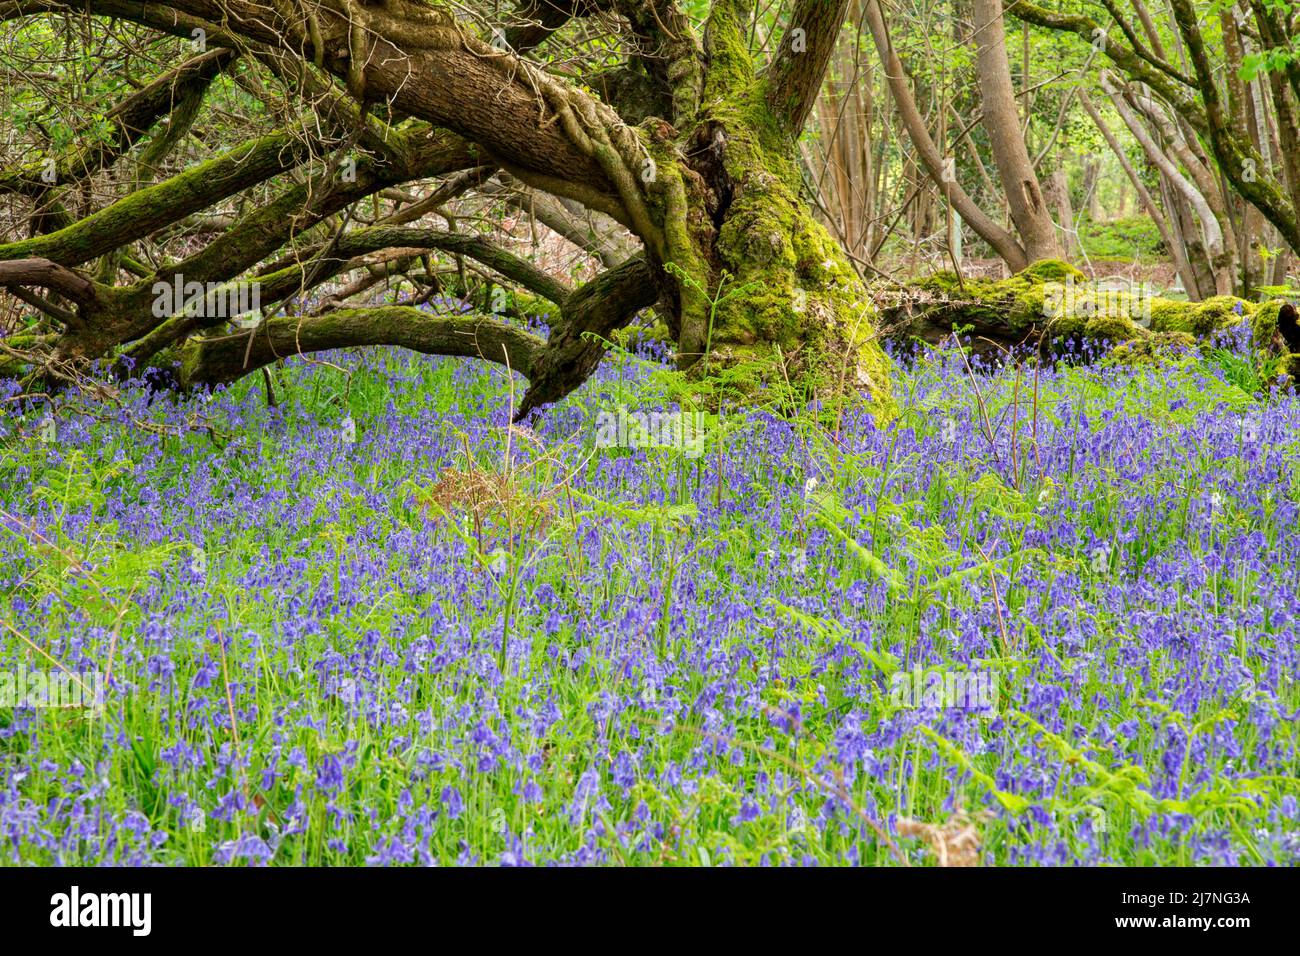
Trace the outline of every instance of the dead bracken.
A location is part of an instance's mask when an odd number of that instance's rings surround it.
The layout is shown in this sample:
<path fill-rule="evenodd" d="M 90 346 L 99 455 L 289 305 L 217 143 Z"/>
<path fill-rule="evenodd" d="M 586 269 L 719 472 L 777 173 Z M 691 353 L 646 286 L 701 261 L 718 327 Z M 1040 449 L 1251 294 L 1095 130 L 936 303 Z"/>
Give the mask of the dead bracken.
<path fill-rule="evenodd" d="M 941 867 L 971 867 L 980 866 L 982 862 L 980 852 L 982 840 L 976 822 L 963 810 L 959 810 L 942 824 L 936 825 L 908 818 L 898 818 L 897 830 L 900 837 L 918 838 L 924 841 L 934 855 L 937 865 Z"/>

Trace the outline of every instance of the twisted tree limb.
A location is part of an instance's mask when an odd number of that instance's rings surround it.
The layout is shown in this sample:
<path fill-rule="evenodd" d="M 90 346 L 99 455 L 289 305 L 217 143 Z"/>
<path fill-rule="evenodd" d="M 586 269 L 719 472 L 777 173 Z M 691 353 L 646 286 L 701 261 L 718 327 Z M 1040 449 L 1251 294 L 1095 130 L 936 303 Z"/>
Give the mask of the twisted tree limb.
<path fill-rule="evenodd" d="M 184 387 L 230 383 L 257 369 L 292 356 L 334 349 L 376 345 L 400 346 L 427 354 L 472 357 L 502 364 L 528 377 L 536 357 L 544 345 L 540 338 L 503 321 L 471 315 L 443 316 L 404 306 L 381 307 L 342 309 L 318 316 L 274 318 L 258 327 L 252 335 L 247 332 L 191 340 L 183 351 L 180 384 Z"/>

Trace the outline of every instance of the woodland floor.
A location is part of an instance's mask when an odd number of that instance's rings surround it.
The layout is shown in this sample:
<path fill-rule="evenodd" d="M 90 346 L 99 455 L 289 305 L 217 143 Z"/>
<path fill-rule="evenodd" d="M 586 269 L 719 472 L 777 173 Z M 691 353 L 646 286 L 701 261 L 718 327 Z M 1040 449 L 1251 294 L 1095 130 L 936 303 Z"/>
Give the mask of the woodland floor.
<path fill-rule="evenodd" d="M 652 356 L 616 356 L 535 429 L 507 429 L 512 389 L 500 369 L 372 349 L 277 371 L 275 408 L 256 377 L 211 397 L 174 401 L 129 388 L 116 404 L 66 395 L 47 441 L 33 441 L 44 409 L 0 419 L 0 649 L 30 669 L 108 676 L 102 710 L 0 709 L 0 861 L 32 863 L 460 863 L 889 864 L 893 863 L 1300 864 L 1300 685 L 1300 399 L 1258 391 L 1243 342 L 1159 368 L 1121 369 L 1096 359 L 1042 371 L 967 368 L 955 350 L 899 362 L 900 418 L 883 431 L 867 420 L 780 419 L 761 411 L 710 416 L 702 448 L 597 448 L 598 413 L 661 408 L 663 366 Z M 973 678 L 993 695 L 957 701 L 931 691 Z"/>

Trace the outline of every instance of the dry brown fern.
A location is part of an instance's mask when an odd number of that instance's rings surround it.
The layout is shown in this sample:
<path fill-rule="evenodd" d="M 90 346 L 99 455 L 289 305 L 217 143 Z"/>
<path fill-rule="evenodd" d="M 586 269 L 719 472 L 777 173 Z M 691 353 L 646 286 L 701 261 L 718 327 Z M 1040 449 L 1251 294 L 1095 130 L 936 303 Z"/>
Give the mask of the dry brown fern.
<path fill-rule="evenodd" d="M 938 867 L 972 867 L 981 865 L 981 836 L 975 821 L 960 809 L 941 826 L 901 817 L 897 822 L 897 831 L 900 837 L 914 837 L 922 839 L 934 854 Z"/>

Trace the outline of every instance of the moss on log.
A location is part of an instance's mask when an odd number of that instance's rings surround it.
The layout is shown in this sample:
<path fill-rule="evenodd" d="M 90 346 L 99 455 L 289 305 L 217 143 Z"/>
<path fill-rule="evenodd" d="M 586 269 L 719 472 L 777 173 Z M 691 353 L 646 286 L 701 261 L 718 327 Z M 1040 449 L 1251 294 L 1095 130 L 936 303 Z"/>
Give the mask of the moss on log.
<path fill-rule="evenodd" d="M 1255 341 L 1262 346 L 1274 345 L 1279 335 L 1279 317 L 1287 307 L 1283 302 L 1254 303 L 1231 296 L 1217 296 L 1195 303 L 1153 295 L 1143 286 L 1126 290 L 1110 288 L 1105 281 L 1090 281 L 1075 267 L 1058 260 L 1044 260 L 1005 280 L 959 279 L 953 272 L 942 272 L 909 282 L 902 290 L 884 294 L 881 308 L 883 334 L 896 339 L 916 339 L 936 345 L 957 331 L 972 337 L 976 351 L 993 352 L 1025 344 L 1039 344 L 1044 350 L 1069 339 L 1107 340 L 1113 344 L 1129 343 L 1127 355 L 1153 354 L 1249 322 Z"/>
<path fill-rule="evenodd" d="M 430 354 L 475 357 L 502 364 L 528 377 L 544 342 L 538 337 L 500 320 L 469 315 L 436 315 L 412 307 L 392 306 L 385 307 L 342 309 L 319 316 L 274 318 L 246 331 L 210 337 L 192 338 L 181 351 L 179 383 L 183 388 L 232 382 L 263 366 L 291 356 L 333 349 L 375 345 L 399 346 Z"/>

